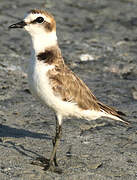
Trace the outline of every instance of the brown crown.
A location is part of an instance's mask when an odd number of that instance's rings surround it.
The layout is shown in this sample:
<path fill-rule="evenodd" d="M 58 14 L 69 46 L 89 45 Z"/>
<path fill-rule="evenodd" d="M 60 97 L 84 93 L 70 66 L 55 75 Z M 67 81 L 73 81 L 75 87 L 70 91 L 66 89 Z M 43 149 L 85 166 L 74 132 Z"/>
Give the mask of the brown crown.
<path fill-rule="evenodd" d="M 50 20 L 50 22 L 45 22 L 44 25 L 45 23 L 45 28 L 48 29 L 46 30 L 50 32 L 54 30 L 56 31 L 56 22 L 52 14 L 44 10 L 34 9 L 32 10 L 31 10 L 27 13 L 37 14 L 41 14 L 49 18 Z"/>

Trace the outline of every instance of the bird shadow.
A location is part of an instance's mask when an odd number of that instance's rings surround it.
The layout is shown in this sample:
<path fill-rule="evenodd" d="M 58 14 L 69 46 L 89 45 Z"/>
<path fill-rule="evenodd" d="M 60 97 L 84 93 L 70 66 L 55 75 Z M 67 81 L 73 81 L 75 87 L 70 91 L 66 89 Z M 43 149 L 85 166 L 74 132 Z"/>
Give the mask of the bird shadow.
<path fill-rule="evenodd" d="M 11 138 L 23 138 L 28 137 L 35 138 L 39 139 L 52 140 L 52 137 L 47 134 L 34 132 L 27 130 L 20 128 L 22 129 L 20 129 L 13 127 L 12 127 L 5 125 L 0 124 L 0 146 L 4 146 L 3 147 L 15 149 L 17 151 L 21 154 L 23 155 L 31 158 L 34 159 L 34 155 L 38 157 L 42 157 L 39 154 L 31 150 L 26 148 L 21 144 L 17 144 L 11 140 L 13 139 Z M 6 140 L 3 140 L 4 139 Z"/>
<path fill-rule="evenodd" d="M 22 129 L 23 128 L 19 129 L 14 127 L 12 127 L 5 125 L 0 124 L 0 137 L 12 137 L 16 138 L 29 137 L 34 138 L 45 139 L 50 140 L 52 139 L 48 134 L 42 133 L 33 132 L 28 130 Z"/>

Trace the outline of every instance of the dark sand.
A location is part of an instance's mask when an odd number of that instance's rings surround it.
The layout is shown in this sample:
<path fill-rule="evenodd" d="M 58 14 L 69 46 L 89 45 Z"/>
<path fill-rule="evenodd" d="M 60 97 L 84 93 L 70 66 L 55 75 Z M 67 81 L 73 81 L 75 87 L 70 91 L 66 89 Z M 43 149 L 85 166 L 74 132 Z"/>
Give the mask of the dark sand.
<path fill-rule="evenodd" d="M 132 180 L 137 179 L 137 87 L 137 0 L 77 0 L 39 0 L 25 0 L 21 1 L 15 0 L 0 1 L 0 32 L 1 36 L 0 51 L 0 180 L 48 180 L 52 179 L 61 180 L 110 180 Z M 22 30 L 15 30 L 9 31 L 8 26 L 22 18 L 25 12 L 33 8 L 46 8 L 55 15 L 57 23 L 57 32 L 60 46 L 66 62 L 74 72 L 80 76 L 92 90 L 99 100 L 111 106 L 116 107 L 127 114 L 127 118 L 132 124 L 128 126 L 112 120 L 102 119 L 90 122 L 77 119 L 65 120 L 63 124 L 63 135 L 61 143 L 57 153 L 59 165 L 63 169 L 64 173 L 60 175 L 49 172 L 44 172 L 41 167 L 35 166 L 30 164 L 32 160 L 41 155 L 49 158 L 52 147 L 52 138 L 55 132 L 55 123 L 54 114 L 48 107 L 44 107 L 29 93 L 28 88 L 26 70 L 30 55 L 30 39 L 28 34 Z M 89 61 L 81 61 L 81 56 L 88 53 Z"/>

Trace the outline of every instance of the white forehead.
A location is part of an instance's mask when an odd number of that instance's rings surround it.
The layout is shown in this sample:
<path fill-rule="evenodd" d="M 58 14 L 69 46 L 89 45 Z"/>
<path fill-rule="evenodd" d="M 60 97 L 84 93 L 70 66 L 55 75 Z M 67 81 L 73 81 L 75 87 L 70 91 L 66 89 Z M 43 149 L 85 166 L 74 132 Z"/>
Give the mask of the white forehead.
<path fill-rule="evenodd" d="M 50 21 L 49 17 L 46 16 L 46 15 L 39 13 L 28 13 L 30 14 L 26 14 L 24 18 L 25 22 L 30 22 L 34 20 L 38 17 L 42 17 L 46 20 L 45 21 L 50 23 Z"/>

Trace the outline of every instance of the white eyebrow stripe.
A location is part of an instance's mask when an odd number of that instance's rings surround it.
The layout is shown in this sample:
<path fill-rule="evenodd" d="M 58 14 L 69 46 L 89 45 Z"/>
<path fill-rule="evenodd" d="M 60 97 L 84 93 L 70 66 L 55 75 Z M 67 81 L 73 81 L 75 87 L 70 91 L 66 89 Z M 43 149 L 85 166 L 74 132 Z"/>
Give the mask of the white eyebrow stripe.
<path fill-rule="evenodd" d="M 36 14 L 29 13 L 31 14 L 27 14 L 24 19 L 26 23 L 29 23 L 33 21 L 37 18 L 39 17 L 43 17 L 45 21 L 50 23 L 50 19 L 44 15 L 40 13 L 34 13 Z"/>

